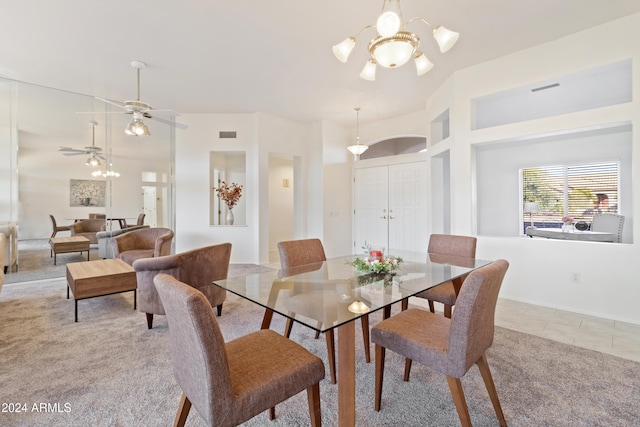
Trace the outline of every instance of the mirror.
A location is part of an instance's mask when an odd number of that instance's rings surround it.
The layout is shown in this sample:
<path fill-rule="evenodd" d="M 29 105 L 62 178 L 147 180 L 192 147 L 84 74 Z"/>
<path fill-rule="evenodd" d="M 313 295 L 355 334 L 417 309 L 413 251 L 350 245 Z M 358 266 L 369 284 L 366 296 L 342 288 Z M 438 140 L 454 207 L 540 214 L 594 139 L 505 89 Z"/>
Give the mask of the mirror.
<path fill-rule="evenodd" d="M 210 225 L 219 226 L 246 226 L 246 154 L 242 151 L 211 151 L 210 156 Z"/>
<path fill-rule="evenodd" d="M 20 281 L 19 276 L 27 276 L 29 257 L 39 258 L 31 264 L 43 274 L 31 277 L 46 278 L 44 270 L 52 270 L 51 274 L 60 274 L 54 267 L 50 254 L 48 241 L 52 233 L 52 222 L 48 214 L 54 215 L 57 225 L 66 226 L 78 219 L 87 219 L 94 215 L 103 215 L 107 217 L 106 229 L 120 229 L 119 221 L 107 218 L 122 219 L 134 224 L 139 213 L 147 213 L 146 225 L 175 229 L 172 166 L 175 131 L 166 124 L 151 120 L 145 121 L 152 136 L 138 138 L 126 135 L 124 130 L 131 118 L 128 114 L 91 96 L 0 78 L 0 191 L 0 225 L 9 225 L 16 230 L 17 260 L 6 281 Z M 83 149 L 99 147 L 99 166 L 87 164 L 91 155 Z M 154 187 L 155 192 L 147 204 L 145 188 Z M 63 266 L 72 254 L 58 260 L 58 267 Z M 91 247 L 91 260 L 98 256 L 97 248 Z M 107 171 L 118 171 L 118 178 L 107 175 Z M 69 231 L 58 233 L 56 237 L 69 237 Z M 64 146 L 70 148 L 62 152 L 58 149 Z M 147 178 L 151 172 L 156 178 Z"/>

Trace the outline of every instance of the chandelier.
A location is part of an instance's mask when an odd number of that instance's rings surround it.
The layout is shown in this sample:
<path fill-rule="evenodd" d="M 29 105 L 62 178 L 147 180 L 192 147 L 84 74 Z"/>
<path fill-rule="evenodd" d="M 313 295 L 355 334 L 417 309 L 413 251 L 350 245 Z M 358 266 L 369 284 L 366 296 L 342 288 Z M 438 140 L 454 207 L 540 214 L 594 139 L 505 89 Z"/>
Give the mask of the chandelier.
<path fill-rule="evenodd" d="M 119 177 L 120 175 L 121 174 L 111 169 L 108 169 L 104 170 L 97 170 L 91 173 L 95 177 L 105 177 L 103 178 L 110 177 Z M 109 167 L 112 167 L 111 163 Z"/>
<path fill-rule="evenodd" d="M 354 109 L 356 112 L 356 144 L 352 145 L 346 148 L 354 155 L 354 160 L 359 160 L 359 156 L 365 152 L 369 147 L 360 143 L 359 130 L 359 115 L 360 107 L 355 107 Z"/>
<path fill-rule="evenodd" d="M 356 36 L 351 36 L 333 47 L 334 54 L 341 62 L 346 63 L 351 52 L 355 46 L 356 40 L 364 31 L 370 28 L 376 28 L 378 35 L 368 43 L 369 58 L 359 77 L 374 82 L 377 64 L 387 68 L 395 68 L 403 65 L 413 58 L 415 63 L 418 77 L 427 72 L 435 65 L 419 50 L 420 38 L 416 34 L 406 31 L 406 26 L 416 20 L 421 21 L 432 28 L 432 33 L 442 53 L 447 52 L 455 44 L 459 37 L 459 33 L 449 30 L 443 26 L 434 26 L 424 18 L 416 17 L 410 19 L 405 23 L 402 14 L 399 0 L 384 0 L 382 11 L 375 24 L 368 25 L 359 31 Z"/>

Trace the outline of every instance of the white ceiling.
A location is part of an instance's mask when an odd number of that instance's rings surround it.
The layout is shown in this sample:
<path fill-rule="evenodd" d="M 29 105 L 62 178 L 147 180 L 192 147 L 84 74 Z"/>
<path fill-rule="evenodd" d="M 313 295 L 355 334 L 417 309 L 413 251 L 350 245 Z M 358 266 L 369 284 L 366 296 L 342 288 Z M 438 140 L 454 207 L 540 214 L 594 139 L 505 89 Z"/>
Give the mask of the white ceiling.
<path fill-rule="evenodd" d="M 436 65 L 428 74 L 417 77 L 412 63 L 394 71 L 378 68 L 378 80 L 370 83 L 357 77 L 366 59 L 366 45 L 374 30 L 364 32 L 347 64 L 340 63 L 332 54 L 331 46 L 374 22 L 382 6 L 382 0 L 328 0 L 315 2 L 295 0 L 181 0 L 55 0 L 0 0 L 0 75 L 25 82 L 117 100 L 136 99 L 136 75 L 129 62 L 134 59 L 146 62 L 148 68 L 142 71 L 141 99 L 159 109 L 172 109 L 181 113 L 239 113 L 264 112 L 301 121 L 332 120 L 346 123 L 354 120 L 353 106 L 361 106 L 361 122 L 397 116 L 424 108 L 427 97 L 454 71 L 564 36 L 621 17 L 640 12 L 639 0 L 430 0 L 405 0 L 401 2 L 405 19 L 418 16 L 462 33 L 458 44 L 446 54 L 440 54 L 426 26 L 417 21 L 407 28 L 421 37 L 421 48 Z"/>

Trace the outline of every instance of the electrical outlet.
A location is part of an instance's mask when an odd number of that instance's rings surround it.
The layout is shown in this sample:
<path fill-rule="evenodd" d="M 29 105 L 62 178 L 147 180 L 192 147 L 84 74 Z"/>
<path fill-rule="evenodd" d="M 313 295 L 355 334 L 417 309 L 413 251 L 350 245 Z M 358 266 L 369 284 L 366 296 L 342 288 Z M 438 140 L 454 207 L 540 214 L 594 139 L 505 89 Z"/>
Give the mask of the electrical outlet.
<path fill-rule="evenodd" d="M 576 272 L 571 272 L 570 275 L 570 279 L 572 283 L 580 283 L 581 281 L 581 277 L 580 273 Z"/>

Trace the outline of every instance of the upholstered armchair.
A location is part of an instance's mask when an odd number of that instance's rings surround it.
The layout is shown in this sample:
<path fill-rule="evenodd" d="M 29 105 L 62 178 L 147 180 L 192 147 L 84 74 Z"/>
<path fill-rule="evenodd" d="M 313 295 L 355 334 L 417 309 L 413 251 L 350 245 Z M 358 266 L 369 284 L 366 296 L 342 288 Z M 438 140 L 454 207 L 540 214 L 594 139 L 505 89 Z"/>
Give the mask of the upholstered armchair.
<path fill-rule="evenodd" d="M 106 219 L 88 219 L 75 222 L 76 223 L 71 224 L 70 229 L 71 236 L 82 236 L 88 239 L 91 244 L 97 244 L 98 242 L 96 234 L 101 231 L 105 230 L 106 226 Z"/>
<path fill-rule="evenodd" d="M 109 231 L 102 231 L 97 233 L 96 235 L 98 242 L 98 249 L 99 257 L 103 259 L 109 259 L 114 258 L 113 253 L 111 241 L 116 236 L 132 231 L 143 228 L 149 228 L 149 225 L 144 225 L 136 226 L 138 225 L 122 229 L 117 229 Z"/>
<path fill-rule="evenodd" d="M 148 329 L 152 328 L 154 314 L 164 315 L 165 311 L 153 282 L 155 275 L 162 273 L 166 273 L 198 289 L 206 296 L 212 307 L 216 307 L 218 316 L 221 315 L 222 305 L 226 298 L 226 290 L 212 285 L 212 281 L 226 279 L 229 265 L 232 243 L 224 243 L 196 249 L 177 254 L 152 258 L 140 259 L 133 262 L 133 267 L 136 272 L 138 287 L 138 300 L 139 310 L 146 313 Z"/>
<path fill-rule="evenodd" d="M 171 245 L 174 234 L 172 230 L 165 228 L 144 228 L 125 233 L 117 236 L 111 239 L 113 258 L 119 258 L 131 265 L 137 260 L 143 258 L 149 258 L 169 255 L 171 251 Z"/>

